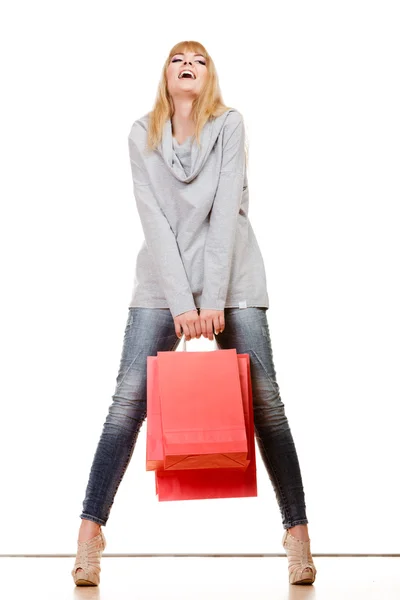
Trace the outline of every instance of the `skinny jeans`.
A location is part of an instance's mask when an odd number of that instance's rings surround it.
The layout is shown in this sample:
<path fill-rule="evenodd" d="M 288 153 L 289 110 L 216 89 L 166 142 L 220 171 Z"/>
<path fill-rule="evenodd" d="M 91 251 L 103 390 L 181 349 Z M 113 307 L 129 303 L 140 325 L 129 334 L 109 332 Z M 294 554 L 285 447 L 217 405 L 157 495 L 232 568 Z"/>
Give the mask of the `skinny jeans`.
<path fill-rule="evenodd" d="M 122 352 L 115 390 L 94 456 L 85 493 L 81 518 L 93 521 L 103 526 L 107 523 L 117 490 L 130 462 L 141 427 L 147 414 L 147 356 L 156 356 L 158 351 L 175 351 L 180 341 L 176 334 L 173 317 L 169 309 L 138 307 L 129 307 L 124 335 Z M 284 530 L 307 522 L 305 498 L 299 461 L 283 403 L 281 398 L 274 365 L 266 307 L 248 307 L 246 308 L 224 308 L 225 329 L 215 337 L 219 349 L 236 349 L 238 354 L 249 353 L 250 361 L 255 437 L 264 464 L 275 493 Z"/>

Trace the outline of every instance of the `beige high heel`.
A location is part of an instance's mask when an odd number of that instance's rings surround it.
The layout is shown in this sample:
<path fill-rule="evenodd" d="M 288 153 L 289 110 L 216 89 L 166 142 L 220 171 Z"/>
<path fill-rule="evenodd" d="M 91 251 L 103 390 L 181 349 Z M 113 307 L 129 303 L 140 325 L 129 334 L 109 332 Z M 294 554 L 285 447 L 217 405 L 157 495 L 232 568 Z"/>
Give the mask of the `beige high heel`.
<path fill-rule="evenodd" d="M 101 556 L 106 546 L 106 541 L 102 530 L 100 528 L 100 533 L 88 540 L 83 542 L 78 542 L 78 549 L 75 561 L 74 567 L 71 572 L 75 583 L 78 586 L 98 586 L 100 581 L 100 570 L 101 572 L 100 562 Z M 83 571 L 76 572 L 79 567 Z"/>
<path fill-rule="evenodd" d="M 310 540 L 306 541 L 303 541 L 293 537 L 287 529 L 282 539 L 282 543 L 287 555 L 289 563 L 288 567 L 289 571 L 289 580 L 290 584 L 313 584 L 316 576 L 317 570 L 314 564 L 310 549 Z"/>

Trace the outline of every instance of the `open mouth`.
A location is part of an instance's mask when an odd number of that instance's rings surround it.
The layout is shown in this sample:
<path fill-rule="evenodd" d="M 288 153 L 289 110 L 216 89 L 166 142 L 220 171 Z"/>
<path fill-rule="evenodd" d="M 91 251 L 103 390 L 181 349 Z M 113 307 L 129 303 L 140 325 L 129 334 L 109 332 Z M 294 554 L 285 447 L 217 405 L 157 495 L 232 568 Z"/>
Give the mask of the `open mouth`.
<path fill-rule="evenodd" d="M 186 71 L 182 71 L 179 75 L 178 78 L 187 78 L 196 79 L 195 75 L 190 71 L 188 70 L 184 70 Z"/>

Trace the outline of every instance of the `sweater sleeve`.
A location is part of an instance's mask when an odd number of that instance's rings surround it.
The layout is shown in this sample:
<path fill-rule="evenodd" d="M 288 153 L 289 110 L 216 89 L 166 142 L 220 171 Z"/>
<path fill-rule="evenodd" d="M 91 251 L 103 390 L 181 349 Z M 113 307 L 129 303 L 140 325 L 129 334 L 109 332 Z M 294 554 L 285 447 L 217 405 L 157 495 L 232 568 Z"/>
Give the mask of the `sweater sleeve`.
<path fill-rule="evenodd" d="M 222 162 L 219 181 L 211 212 L 204 253 L 204 279 L 201 303 L 201 308 L 205 309 L 224 310 L 230 277 L 231 265 L 235 240 L 238 216 L 242 200 L 245 170 L 245 133 L 243 119 L 239 112 L 239 123 L 225 124 Z"/>
<path fill-rule="evenodd" d="M 135 199 L 147 246 L 151 257 L 156 267 L 159 281 L 164 293 L 173 318 L 190 310 L 197 310 L 175 236 L 166 217 L 153 193 L 142 156 L 139 149 L 130 135 L 128 140 Z"/>

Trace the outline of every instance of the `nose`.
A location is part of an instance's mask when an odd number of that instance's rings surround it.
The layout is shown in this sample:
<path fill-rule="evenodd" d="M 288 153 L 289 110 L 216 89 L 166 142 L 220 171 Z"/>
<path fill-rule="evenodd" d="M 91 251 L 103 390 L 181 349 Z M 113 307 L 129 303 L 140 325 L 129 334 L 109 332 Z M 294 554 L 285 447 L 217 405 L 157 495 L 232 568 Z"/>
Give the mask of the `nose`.
<path fill-rule="evenodd" d="M 192 64 L 190 61 L 185 61 L 184 65 L 185 64 L 186 66 L 187 63 Z"/>

